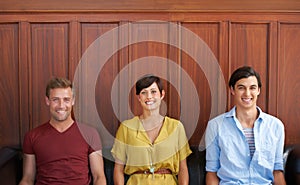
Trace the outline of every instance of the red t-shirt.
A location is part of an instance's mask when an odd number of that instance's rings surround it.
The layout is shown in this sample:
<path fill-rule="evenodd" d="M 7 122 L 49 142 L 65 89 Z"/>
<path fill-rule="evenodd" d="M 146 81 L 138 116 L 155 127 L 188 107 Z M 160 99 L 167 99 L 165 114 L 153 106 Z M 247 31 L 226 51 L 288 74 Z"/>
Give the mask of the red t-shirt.
<path fill-rule="evenodd" d="M 48 122 L 26 133 L 23 146 L 23 152 L 26 154 L 34 154 L 36 158 L 36 185 L 68 185 L 66 184 L 75 185 L 88 185 L 91 180 L 89 173 L 88 155 L 93 152 L 101 149 L 101 143 L 99 135 L 96 129 L 87 125 L 79 124 L 75 122 L 65 131 L 61 133 L 59 132 Z"/>

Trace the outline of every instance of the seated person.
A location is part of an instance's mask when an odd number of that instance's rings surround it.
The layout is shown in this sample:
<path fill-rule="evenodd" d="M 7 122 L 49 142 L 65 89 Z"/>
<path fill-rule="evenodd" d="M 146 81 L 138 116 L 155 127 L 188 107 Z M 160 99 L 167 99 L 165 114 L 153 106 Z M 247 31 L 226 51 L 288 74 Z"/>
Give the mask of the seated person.
<path fill-rule="evenodd" d="M 136 94 L 142 108 L 142 114 L 134 117 L 132 119 L 122 122 L 118 129 L 114 145 L 112 149 L 112 154 L 115 158 L 114 179 L 114 185 L 124 185 L 124 173 L 130 176 L 127 182 L 127 185 L 151 185 L 155 184 L 159 185 L 163 184 L 170 185 L 188 185 L 189 179 L 186 157 L 191 153 L 183 124 L 179 121 L 160 114 L 160 108 L 161 102 L 165 95 L 161 80 L 157 76 L 147 75 L 137 81 L 136 86 Z"/>

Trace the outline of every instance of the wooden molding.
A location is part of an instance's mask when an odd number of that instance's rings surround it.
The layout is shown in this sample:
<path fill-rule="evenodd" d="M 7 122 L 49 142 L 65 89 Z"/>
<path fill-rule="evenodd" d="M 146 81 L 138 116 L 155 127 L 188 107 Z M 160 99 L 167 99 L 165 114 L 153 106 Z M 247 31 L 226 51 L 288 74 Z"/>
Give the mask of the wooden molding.
<path fill-rule="evenodd" d="M 29 0 L 10 0 L 8 1 L 0 1 L 0 11 L 3 12 L 300 12 L 300 1 L 296 0 L 254 0 L 250 1 L 230 0 L 209 0 L 211 1 L 203 0 L 175 0 L 171 1 L 167 0 L 155 0 L 151 1 L 141 0 L 125 0 L 127 1 L 119 0 L 110 1 L 102 0 L 63 0 L 65 1 L 57 0 L 41 0 L 37 1 Z"/>

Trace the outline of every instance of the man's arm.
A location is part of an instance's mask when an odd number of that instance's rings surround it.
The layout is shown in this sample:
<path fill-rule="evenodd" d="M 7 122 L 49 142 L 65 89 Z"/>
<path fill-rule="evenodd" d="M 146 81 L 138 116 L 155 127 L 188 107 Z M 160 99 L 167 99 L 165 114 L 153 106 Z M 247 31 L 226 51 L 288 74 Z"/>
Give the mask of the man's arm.
<path fill-rule="evenodd" d="M 188 185 L 189 183 L 189 177 L 187 165 L 186 160 L 185 158 L 184 160 L 180 161 L 179 167 L 178 180 L 178 184 L 181 185 Z"/>
<path fill-rule="evenodd" d="M 219 178 L 217 177 L 217 173 L 215 172 L 207 172 L 206 177 L 206 185 L 219 185 Z"/>
<path fill-rule="evenodd" d="M 114 178 L 113 176 L 114 184 L 117 185 L 124 185 L 124 165 L 120 160 L 116 159 L 115 158 L 114 173 Z"/>
<path fill-rule="evenodd" d="M 279 170 L 275 170 L 273 171 L 274 181 L 274 185 L 286 185 L 286 184 L 283 172 Z"/>
<path fill-rule="evenodd" d="M 35 155 L 31 154 L 24 154 L 23 161 L 23 176 L 19 184 L 20 185 L 33 185 L 35 180 L 36 166 Z"/>
<path fill-rule="evenodd" d="M 93 178 L 93 184 L 96 185 L 106 185 L 106 179 L 104 171 L 104 166 L 103 161 L 102 154 L 101 150 L 97 151 L 96 151 L 90 154 L 89 157 L 91 171 Z"/>

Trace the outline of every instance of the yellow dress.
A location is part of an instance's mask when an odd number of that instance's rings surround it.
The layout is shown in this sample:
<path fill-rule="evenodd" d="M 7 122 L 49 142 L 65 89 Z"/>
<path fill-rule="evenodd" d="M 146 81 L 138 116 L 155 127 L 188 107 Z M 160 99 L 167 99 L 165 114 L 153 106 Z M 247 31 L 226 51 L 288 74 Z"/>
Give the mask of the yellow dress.
<path fill-rule="evenodd" d="M 153 143 L 151 143 L 146 132 L 141 122 L 137 116 L 133 118 L 122 122 L 116 134 L 116 138 L 111 152 L 113 156 L 125 164 L 124 173 L 130 175 L 127 185 L 155 185 L 153 184 L 162 185 L 176 185 L 177 181 L 176 176 L 179 171 L 179 162 L 187 157 L 191 152 L 186 135 L 185 130 L 181 122 L 175 119 L 165 117 L 164 121 L 159 134 Z M 152 166 L 156 170 L 163 168 L 171 169 L 172 174 L 134 174 L 137 172 L 149 170 Z"/>

